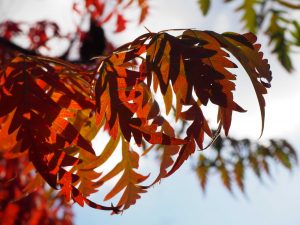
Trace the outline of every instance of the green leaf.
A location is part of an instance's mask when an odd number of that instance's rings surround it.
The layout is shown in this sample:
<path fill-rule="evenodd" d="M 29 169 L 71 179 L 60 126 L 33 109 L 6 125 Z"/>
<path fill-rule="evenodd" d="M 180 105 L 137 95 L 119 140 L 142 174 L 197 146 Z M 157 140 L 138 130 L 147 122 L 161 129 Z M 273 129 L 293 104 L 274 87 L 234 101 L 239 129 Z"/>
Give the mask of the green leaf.
<path fill-rule="evenodd" d="M 294 38 L 294 43 L 293 41 L 294 45 L 295 45 L 299 47 L 300 45 L 300 25 L 297 21 L 293 21 L 294 30 L 290 30 L 292 31 L 290 32 L 293 38 Z"/>
<path fill-rule="evenodd" d="M 295 10 L 300 9 L 300 4 L 296 4 L 286 1 L 281 0 L 277 0 L 277 2 L 283 6 L 284 6 L 290 9 L 297 9 Z"/>
<path fill-rule="evenodd" d="M 238 186 L 243 193 L 244 191 L 244 169 L 245 171 L 243 161 L 241 158 L 240 161 L 239 159 L 235 165 L 234 164 L 234 169 L 235 181 L 236 181 Z"/>
<path fill-rule="evenodd" d="M 210 166 L 206 165 L 205 160 L 206 162 L 206 157 L 202 154 L 200 154 L 199 159 L 199 164 L 196 169 L 196 172 L 200 181 L 201 189 L 202 187 L 203 192 L 205 192 L 207 184 L 207 179 L 209 171 Z"/>
<path fill-rule="evenodd" d="M 198 4 L 202 13 L 204 14 L 202 15 L 206 15 L 208 12 L 210 8 L 211 4 L 211 0 L 198 0 Z"/>
<path fill-rule="evenodd" d="M 284 21 L 282 17 L 280 12 L 274 11 L 271 16 L 270 23 L 267 28 L 266 33 L 269 37 L 270 39 L 270 43 L 274 45 L 272 52 L 276 54 L 277 54 L 278 59 L 284 68 L 289 72 L 293 71 L 293 67 L 292 62 L 290 56 L 290 46 L 289 42 L 286 38 L 286 28 L 281 25 L 279 21 Z"/>
<path fill-rule="evenodd" d="M 242 21 L 245 23 L 245 29 L 255 33 L 257 29 L 257 16 L 254 6 L 255 8 L 255 6 L 257 2 L 256 0 L 250 0 L 252 1 L 247 0 L 243 0 L 245 1 L 235 10 L 239 11 L 243 11 Z"/>
<path fill-rule="evenodd" d="M 222 163 L 222 164 L 218 169 L 219 172 L 221 176 L 222 181 L 224 185 L 227 189 L 230 193 L 231 191 L 232 193 L 231 180 L 230 174 L 224 163 Z"/>

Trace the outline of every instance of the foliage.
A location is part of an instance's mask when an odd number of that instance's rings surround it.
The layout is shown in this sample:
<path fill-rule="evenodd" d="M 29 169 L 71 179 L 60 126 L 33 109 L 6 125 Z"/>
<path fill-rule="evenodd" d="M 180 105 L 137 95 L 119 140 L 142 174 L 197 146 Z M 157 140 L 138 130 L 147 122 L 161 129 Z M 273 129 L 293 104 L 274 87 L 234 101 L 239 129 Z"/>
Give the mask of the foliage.
<path fill-rule="evenodd" d="M 271 163 L 272 161 L 279 162 L 281 165 L 290 170 L 298 164 L 297 154 L 293 147 L 285 140 L 277 140 L 271 139 L 265 144 L 260 144 L 247 139 L 238 140 L 230 137 L 224 138 L 219 137 L 210 150 L 210 154 L 205 154 L 201 153 L 195 170 L 199 178 L 202 189 L 205 191 L 209 175 L 212 174 L 218 173 L 222 182 L 228 191 L 232 192 L 232 189 L 234 182 L 242 192 L 245 192 L 245 181 L 246 169 L 249 169 L 253 171 L 255 176 L 262 180 L 264 178 L 263 174 L 265 174 L 272 177 L 270 165 L 274 165 L 277 163 Z"/>
<path fill-rule="evenodd" d="M 230 52 L 238 58 L 248 73 L 256 91 L 264 121 L 264 95 L 271 79 L 268 63 L 259 51 L 259 45 L 255 44 L 256 38 L 251 34 L 240 35 L 231 33 L 219 34 L 208 31 L 185 30 L 180 36 L 176 37 L 164 32 L 158 33 L 148 33 L 117 49 L 109 56 L 97 63 L 97 67 L 91 70 L 56 59 L 44 57 L 18 55 L 6 64 L 2 64 L 1 78 L 0 117 L 9 116 L 11 121 L 6 135 L 14 135 L 16 142 L 21 142 L 19 152 L 25 152 L 37 171 L 52 188 L 58 189 L 68 200 L 72 199 L 80 205 L 87 204 L 93 207 L 116 212 L 133 204 L 147 188 L 139 184 L 148 178 L 135 171 L 139 166 L 139 154 L 131 148 L 130 142 L 140 146 L 144 140 L 153 145 L 157 144 L 179 146 L 171 151 L 165 151 L 159 174 L 154 183 L 176 171 L 189 156 L 198 148 L 203 149 L 204 134 L 214 139 L 202 109 L 209 101 L 219 107 L 218 122 L 227 135 L 230 127 L 232 111 L 245 111 L 233 101 L 234 82 L 235 76 L 225 68 L 235 68 L 237 66 L 228 59 L 228 54 L 222 48 Z M 155 93 L 159 90 L 164 97 L 167 115 L 170 111 L 173 94 L 176 100 L 176 120 L 191 121 L 184 138 L 174 137 L 174 131 L 169 122 L 164 118 L 151 90 L 152 82 Z M 112 190 L 105 197 L 105 201 L 110 199 L 125 189 L 116 207 L 105 207 L 94 203 L 86 198 L 98 187 L 123 171 L 123 175 Z M 90 143 L 89 130 L 81 130 L 81 126 L 86 126 L 86 120 L 96 130 L 103 126 L 111 136 L 107 149 L 97 157 Z M 122 161 L 97 181 L 92 181 L 101 175 L 93 170 L 109 159 L 120 139 L 122 143 Z M 174 162 L 170 156 L 177 155 Z M 183 112 L 183 106 L 189 108 Z M 79 116 L 78 112 L 87 112 Z"/>
<path fill-rule="evenodd" d="M 290 0 L 285 1 L 281 0 L 255 0 L 251 1 L 247 0 L 224 0 L 225 3 L 238 3 L 237 11 L 242 13 L 242 17 L 241 19 L 244 24 L 244 29 L 256 33 L 259 31 L 263 31 L 268 36 L 270 45 L 271 43 L 273 47 L 272 52 L 276 54 L 283 67 L 290 73 L 293 69 L 293 64 L 290 56 L 293 50 L 294 49 L 300 47 L 299 36 L 300 38 L 300 25 L 294 12 L 300 10 L 300 4 Z M 198 3 L 203 14 L 205 15 L 208 13 L 212 0 L 199 0 Z"/>
<path fill-rule="evenodd" d="M 30 172 L 33 168 L 32 164 L 28 162 L 28 157 L 21 153 L 17 155 L 11 153 L 20 149 L 20 144 L 17 144 L 14 136 L 8 136 L 6 135 L 11 118 L 7 117 L 1 118 L 0 141 L 0 223 L 2 225 L 24 224 L 55 225 L 71 225 L 73 216 L 70 205 L 66 203 L 63 197 L 56 194 L 50 189 L 44 186 L 40 175 Z M 26 196 L 24 196 L 24 192 L 27 192 Z"/>
<path fill-rule="evenodd" d="M 214 169 L 220 172 L 225 186 L 229 189 L 234 176 L 242 191 L 244 186 L 243 171 L 257 161 L 256 170 L 257 174 L 267 167 L 267 159 L 278 158 L 288 169 L 294 165 L 296 155 L 286 142 L 272 141 L 270 147 L 256 146 L 256 149 L 267 149 L 262 153 L 249 149 L 253 144 L 227 139 L 232 149 L 227 150 L 221 143 L 227 143 L 225 139 L 217 139 L 222 129 L 227 136 L 230 128 L 233 111 L 244 112 L 245 110 L 234 101 L 235 81 L 238 77 L 231 72 L 237 67 L 231 58 L 235 57 L 248 74 L 256 93 L 261 113 L 263 132 L 265 113 L 265 95 L 272 79 L 268 61 L 264 58 L 254 34 L 218 33 L 211 31 L 187 30 L 173 30 L 156 33 L 149 32 L 118 48 L 111 53 L 88 61 L 68 62 L 63 55 L 60 59 L 40 56 L 41 48 L 48 48 L 48 43 L 54 38 L 62 38 L 73 42 L 74 38 L 71 34 L 62 34 L 56 24 L 49 21 L 40 21 L 35 24 L 17 23 L 9 21 L 0 24 L 0 33 L 5 39 L 0 41 L 0 74 L 1 164 L 0 178 L 7 184 L 3 190 L 5 192 L 12 180 L 19 189 L 17 197 L 10 194 L 0 212 L 12 204 L 7 202 L 10 198 L 22 207 L 23 200 L 35 202 L 34 198 L 43 197 L 53 199 L 43 211 L 55 216 L 57 212 L 56 205 L 68 215 L 69 209 L 64 200 L 75 202 L 82 206 L 86 204 L 91 207 L 118 213 L 134 204 L 147 189 L 172 174 L 197 150 L 204 149 L 213 144 L 218 157 L 211 159 L 201 154 L 197 170 L 203 189 L 209 172 Z M 126 20 L 121 13 L 134 2 L 139 5 L 141 23 L 149 11 L 147 1 L 116 1 L 112 10 L 106 7 L 108 1 L 92 1 L 86 0 L 83 9 L 76 3 L 73 7 L 74 12 L 83 16 L 87 15 L 91 16 L 91 31 L 116 16 L 116 33 L 126 28 Z M 159 149 L 160 157 L 159 173 L 153 177 L 140 171 L 140 160 L 155 150 Z M 104 197 L 104 201 L 117 202 L 107 206 L 90 201 L 89 197 L 113 179 L 117 181 Z M 98 156 L 90 143 L 101 128 L 110 134 L 110 139 Z M 209 124 L 202 109 L 209 104 L 217 106 L 217 132 L 212 132 L 213 125 Z M 27 37 L 30 44 L 27 51 L 7 42 L 20 35 Z M 108 171 L 102 169 L 103 164 L 109 161 L 117 151 L 122 156 L 121 160 Z M 176 123 L 185 124 L 186 129 L 179 133 L 173 128 Z M 237 165 L 229 171 L 228 160 L 223 154 L 236 156 L 229 163 Z M 13 168 L 16 164 L 20 166 L 14 178 L 6 167 Z M 199 1 L 204 11 L 208 11 L 210 1 Z M 86 35 L 78 26 L 77 36 L 82 37 Z M 86 49 L 92 49 L 93 43 L 85 44 Z M 93 57 L 95 52 L 87 52 L 86 57 Z M 22 30 L 23 26 L 29 26 L 29 32 Z M 236 150 L 240 145 L 244 145 L 242 150 Z M 47 27 L 53 32 L 44 32 Z M 45 188 L 44 180 L 50 187 Z M 177 32 L 181 33 L 177 36 L 172 36 Z M 263 160 L 263 168 L 259 160 Z M 45 214 L 39 214 L 40 219 Z"/>
<path fill-rule="evenodd" d="M 98 26 L 102 26 L 102 25 L 110 20 L 114 17 L 116 17 L 115 32 L 120 32 L 126 29 L 127 20 L 123 14 L 125 10 L 135 3 L 138 7 L 140 11 L 139 19 L 139 23 L 142 23 L 145 19 L 148 13 L 149 6 L 147 0 L 120 0 L 116 1 L 100 0 L 86 0 L 85 5 L 83 10 L 80 10 L 79 3 L 74 3 L 73 8 L 75 11 L 82 15 L 91 15 L 93 21 L 95 21 Z M 109 3 L 114 5 L 110 7 Z"/>

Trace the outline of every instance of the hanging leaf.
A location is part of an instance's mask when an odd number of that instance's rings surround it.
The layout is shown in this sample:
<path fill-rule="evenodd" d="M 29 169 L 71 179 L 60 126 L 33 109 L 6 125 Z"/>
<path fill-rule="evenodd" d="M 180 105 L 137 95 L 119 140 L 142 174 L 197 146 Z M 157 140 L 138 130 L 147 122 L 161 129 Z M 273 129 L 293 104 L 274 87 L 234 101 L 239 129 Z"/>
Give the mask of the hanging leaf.
<path fill-rule="evenodd" d="M 239 11 L 243 11 L 242 21 L 246 22 L 245 23 L 245 28 L 250 31 L 252 32 L 256 32 L 258 24 L 257 23 L 257 14 L 255 8 L 255 7 L 259 1 L 255 0 L 250 1 L 246 0 L 243 0 L 243 3 L 235 10 Z"/>
<path fill-rule="evenodd" d="M 242 160 L 239 160 L 234 166 L 234 174 L 235 180 L 238 186 L 243 193 L 244 191 L 244 165 Z"/>
<path fill-rule="evenodd" d="M 206 15 L 208 12 L 210 8 L 211 2 L 211 0 L 198 0 L 198 4 L 200 8 L 201 12 L 202 10 L 203 15 Z"/>
<path fill-rule="evenodd" d="M 126 26 L 126 22 L 127 22 L 121 14 L 118 14 L 117 16 L 117 20 L 115 32 L 120 32 L 124 30 L 125 30 Z"/>
<path fill-rule="evenodd" d="M 103 182 L 109 180 L 120 173 L 120 172 L 124 171 L 120 179 L 109 193 L 105 196 L 104 200 L 106 201 L 112 198 L 120 192 L 125 188 L 125 189 L 119 201 L 118 206 L 126 209 L 137 202 L 135 201 L 140 198 L 140 194 L 146 192 L 139 184 L 148 178 L 148 176 L 144 176 L 134 171 L 134 169 L 138 169 L 139 165 L 139 155 L 135 152 L 130 150 L 129 143 L 124 139 L 122 139 L 122 161 L 109 173 L 102 177 L 100 181 Z"/>
<path fill-rule="evenodd" d="M 261 136 L 264 128 L 265 112 L 265 101 L 263 95 L 267 93 L 267 88 L 269 88 L 272 78 L 269 64 L 267 59 L 263 59 L 263 53 L 259 51 L 261 46 L 259 44 L 255 44 L 257 38 L 252 33 L 248 33 L 243 35 L 232 33 L 225 33 L 223 37 L 213 32 L 212 34 L 219 40 L 224 48 L 229 50 L 233 54 L 237 57 L 248 74 L 251 80 L 253 86 L 255 90 L 259 104 L 261 113 L 262 123 Z"/>
<path fill-rule="evenodd" d="M 274 45 L 273 50 L 272 52 L 277 54 L 278 58 L 278 59 L 287 71 L 290 72 L 293 70 L 293 67 L 290 55 L 291 51 L 290 50 L 290 44 L 286 36 L 286 28 L 279 23 L 282 22 L 281 12 L 273 12 L 270 21 L 270 23 L 266 31 L 266 34 L 269 35 L 270 39 L 269 43 Z"/>
<path fill-rule="evenodd" d="M 222 162 L 221 166 L 218 167 L 218 172 L 220 173 L 221 179 L 223 183 L 223 184 L 229 192 L 232 192 L 231 183 L 231 178 L 229 172 L 224 164 Z"/>
<path fill-rule="evenodd" d="M 200 181 L 200 185 L 202 189 L 203 193 L 204 192 L 206 191 L 207 181 L 208 176 L 209 172 L 210 165 L 207 164 L 207 158 L 202 154 L 200 154 L 199 158 L 199 162 L 197 168 L 196 167 L 196 172 L 198 176 Z"/>
<path fill-rule="evenodd" d="M 149 9 L 149 6 L 147 2 L 147 0 L 138 0 L 138 5 L 141 11 L 139 21 L 140 25 L 145 20 L 149 12 L 148 13 Z"/>

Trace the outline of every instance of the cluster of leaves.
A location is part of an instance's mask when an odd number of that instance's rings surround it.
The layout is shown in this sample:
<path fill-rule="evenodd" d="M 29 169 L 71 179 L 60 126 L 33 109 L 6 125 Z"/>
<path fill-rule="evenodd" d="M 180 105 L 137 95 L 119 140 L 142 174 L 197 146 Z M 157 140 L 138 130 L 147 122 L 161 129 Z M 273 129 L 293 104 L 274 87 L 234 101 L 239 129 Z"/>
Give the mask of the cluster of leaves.
<path fill-rule="evenodd" d="M 131 206 L 152 185 L 175 172 L 196 149 L 204 149 L 203 143 L 206 135 L 213 142 L 219 134 L 213 134 L 202 110 L 209 102 L 218 107 L 217 117 L 219 130 L 224 129 L 226 136 L 229 132 L 233 111 L 245 111 L 233 100 L 234 82 L 236 77 L 229 69 L 238 67 L 229 59 L 229 52 L 238 59 L 248 74 L 255 89 L 260 107 L 263 125 L 265 103 L 263 95 L 267 93 L 272 78 L 268 63 L 256 42 L 256 37 L 250 33 L 245 34 L 227 33 L 220 34 L 210 31 L 184 30 L 177 38 L 165 32 L 145 34 L 117 49 L 109 56 L 94 61 L 94 65 L 89 67 L 71 64 L 62 60 L 44 57 L 18 54 L 1 63 L 0 80 L 0 118 L 10 118 L 4 137 L 11 136 L 20 147 L 8 150 L 16 155 L 25 155 L 32 164 L 39 175 L 54 189 L 58 189 L 60 194 L 82 206 L 86 204 L 94 208 L 105 210 L 111 210 L 116 213 Z M 144 181 L 149 179 L 149 175 L 142 175 L 139 171 L 139 160 L 155 145 L 164 145 L 159 173 L 149 185 L 145 185 Z M 120 196 L 116 206 L 102 206 L 91 201 L 87 198 L 113 177 L 119 180 L 104 197 L 105 201 Z M 173 99 L 176 104 L 174 108 L 175 120 L 187 123 L 188 127 L 183 137 L 176 136 L 174 129 L 160 107 L 154 93 L 162 95 L 164 100 L 165 114 L 169 114 L 172 108 Z M 99 156 L 95 154 L 91 141 L 102 126 L 112 137 Z M 95 171 L 111 158 L 112 154 L 120 150 L 123 159 L 109 171 Z M 142 146 L 143 141 L 152 146 L 143 152 L 134 151 L 134 146 Z M 116 148 L 120 142 L 122 149 Z"/>
<path fill-rule="evenodd" d="M 293 65 L 290 56 L 294 47 L 295 48 L 300 47 L 300 25 L 297 18 L 293 13 L 300 10 L 300 4 L 290 0 L 264 0 L 260 1 L 254 0 L 253 1 L 245 0 L 239 1 L 241 0 L 224 0 L 225 3 L 236 2 L 239 4 L 235 11 L 242 12 L 242 20 L 244 24 L 244 28 L 247 30 L 255 33 L 262 30 L 268 36 L 270 44 L 273 44 L 273 52 L 277 55 L 278 59 L 284 68 L 290 73 L 293 69 Z M 208 13 L 212 0 L 199 0 L 198 3 L 203 14 L 205 15 Z"/>
<path fill-rule="evenodd" d="M 222 127 L 227 136 L 230 127 L 232 111 L 244 111 L 233 100 L 234 82 L 236 78 L 227 68 L 237 67 L 228 58 L 228 52 L 232 53 L 241 63 L 249 75 L 257 94 L 263 122 L 265 102 L 263 96 L 270 85 L 271 75 L 267 61 L 263 59 L 254 35 L 250 34 L 240 35 L 231 33 L 219 34 L 208 31 L 187 30 L 176 38 L 164 32 L 146 34 L 114 51 L 111 55 L 88 65 L 73 65 L 61 60 L 35 56 L 25 56 L 0 44 L 1 75 L 0 110 L 1 124 L 6 124 L 0 128 L 1 138 L 1 152 L 8 151 L 1 155 L 0 171 L 2 186 L 1 193 L 12 193 L 4 195 L 0 218 L 12 218 L 9 223 L 16 224 L 21 220 L 42 224 L 47 214 L 53 224 L 71 224 L 71 213 L 62 196 L 81 205 L 85 204 L 98 209 L 111 210 L 116 213 L 131 206 L 148 188 L 176 171 L 188 157 L 198 149 L 203 149 L 204 135 L 210 137 L 214 142 L 215 157 L 211 158 L 201 154 L 196 171 L 199 176 L 202 188 L 205 189 L 208 174 L 213 171 L 219 172 L 226 188 L 231 191 L 234 178 L 239 188 L 244 192 L 244 174 L 245 168 L 251 167 L 259 178 L 263 172 L 269 173 L 268 162 L 276 159 L 289 169 L 296 163 L 296 154 L 287 142 L 271 140 L 269 146 L 258 145 L 247 140 L 221 139 L 215 140 Z M 33 51 L 27 54 L 35 54 L 41 47 L 45 48 L 52 38 L 63 38 L 72 40 L 70 35 L 61 35 L 58 26 L 52 22 L 42 21 L 32 25 L 8 21 L 0 25 L 1 36 L 8 40 L 21 35 L 26 36 Z M 73 8 L 79 15 L 91 15 L 91 32 L 98 32 L 97 28 L 115 16 L 116 20 L 116 33 L 126 29 L 126 20 L 122 14 L 123 10 L 132 5 L 135 1 L 117 1 L 112 9 L 106 9 L 107 1 L 87 0 L 83 10 L 75 3 Z M 150 152 L 156 146 L 161 147 L 161 153 L 159 173 L 149 185 L 143 183 L 150 175 L 143 175 L 138 171 L 140 159 Z M 116 206 L 102 206 L 91 201 L 87 198 L 104 184 L 114 178 L 119 180 L 104 197 L 105 201 L 121 196 Z M 257 1 L 245 1 L 239 10 L 247 9 L 243 18 L 247 27 L 254 31 L 259 28 L 255 13 Z M 215 104 L 219 108 L 217 117 L 219 128 L 217 134 L 213 134 L 202 110 L 209 102 Z M 102 127 L 112 136 L 98 157 L 91 146 L 91 141 Z M 175 113 L 175 120 L 180 121 L 189 126 L 183 136 L 177 135 L 169 120 L 162 115 Z M 117 152 L 121 152 L 122 158 L 110 171 L 95 172 Z M 140 24 L 148 13 L 147 1 L 136 1 L 141 10 Z M 163 95 L 164 109 L 160 108 L 157 102 L 155 92 Z M 208 13 L 210 1 L 200 1 L 203 12 Z M 44 189 L 44 179 L 52 188 L 60 190 L 59 195 L 53 193 L 52 189 Z M 64 211 L 66 218 L 56 218 L 60 210 Z M 18 173 L 12 173 L 12 168 L 20 168 Z M 86 49 L 96 49 L 88 43 Z M 134 149 L 137 145 L 141 147 L 141 152 Z M 83 36 L 79 26 L 79 37 Z M 116 149 L 120 142 L 122 149 Z M 87 58 L 93 57 L 89 51 Z M 278 27 L 272 27 L 276 33 Z M 283 6 L 287 2 L 280 1 Z M 10 191 L 17 188 L 16 192 Z"/>
<path fill-rule="evenodd" d="M 124 13 L 128 8 L 134 4 L 138 4 L 137 5 L 140 11 L 139 21 L 140 25 L 145 19 L 148 13 L 149 7 L 147 0 L 116 0 L 112 1 L 104 0 L 85 0 L 85 6 L 81 10 L 80 4 L 75 2 L 73 6 L 74 11 L 81 15 L 90 15 L 92 20 L 100 27 L 105 23 L 109 21 L 116 16 L 115 32 L 120 32 L 126 29 L 127 22 L 128 22 L 124 15 Z"/>
<path fill-rule="evenodd" d="M 0 24 L 0 36 L 6 40 L 10 40 L 14 38 L 19 37 L 23 39 L 25 43 L 28 42 L 29 44 L 28 49 L 35 52 L 39 53 L 42 48 L 49 49 L 48 42 L 54 39 L 68 39 L 71 37 L 62 34 L 59 27 L 56 23 L 44 20 L 43 21 L 39 21 L 33 24 L 23 22 L 5 21 Z"/>
<path fill-rule="evenodd" d="M 0 23 L 0 41 L 6 40 L 12 43 L 18 38 L 28 45 L 22 48 L 18 47 L 18 49 L 27 54 L 47 54 L 51 50 L 50 45 L 53 40 L 66 41 L 69 43 L 69 48 L 59 57 L 62 59 L 68 59 L 68 56 L 77 40 L 82 44 L 79 50 L 80 58 L 80 62 L 87 63 L 92 58 L 98 56 L 103 53 L 110 53 L 113 49 L 112 45 L 105 39 L 104 33 L 101 26 L 116 17 L 116 27 L 115 32 L 120 32 L 126 29 L 128 20 L 124 17 L 123 13 L 133 5 L 137 5 L 140 11 L 139 23 L 141 24 L 145 19 L 148 14 L 148 10 L 149 8 L 147 0 L 130 0 L 124 1 L 120 0 L 116 1 L 98 0 L 87 0 L 78 2 L 74 0 L 72 9 L 74 13 L 74 16 L 80 16 L 80 23 L 73 22 L 76 28 L 76 33 L 71 33 L 63 34 L 58 26 L 55 22 L 42 20 L 34 23 L 21 22 L 17 22 L 9 20 Z M 87 31 L 83 29 L 83 23 L 87 22 L 85 18 L 90 19 L 90 29 Z"/>
<path fill-rule="evenodd" d="M 75 41 L 80 41 L 81 46 L 78 50 L 79 56 L 79 60 L 72 62 L 79 63 L 88 63 L 91 58 L 98 56 L 102 53 L 105 54 L 109 53 L 113 50 L 113 46 L 105 38 L 104 32 L 102 28 L 97 26 L 94 22 L 91 22 L 89 31 L 82 32 L 79 25 L 76 33 L 70 33 L 63 35 L 56 23 L 47 21 L 38 21 L 34 23 L 16 22 L 8 20 L 0 23 L 0 42 L 2 46 L 6 46 L 23 53 L 27 55 L 41 55 L 39 54 L 48 55 L 51 51 L 51 42 L 56 41 L 60 42 L 63 40 L 69 42 L 69 47 L 63 52 L 58 55 L 57 56 L 61 59 L 67 60 L 71 49 L 73 49 Z M 19 41 L 16 40 L 21 40 L 25 43 L 22 47 L 14 43 Z"/>
<path fill-rule="evenodd" d="M 218 173 L 222 182 L 228 191 L 232 192 L 233 180 L 235 183 L 242 192 L 245 192 L 245 179 L 246 169 L 252 169 L 255 175 L 261 180 L 264 178 L 263 174 L 265 174 L 272 177 L 270 166 L 272 162 L 278 162 L 286 168 L 290 170 L 294 167 L 298 165 L 298 161 L 296 152 L 288 142 L 284 140 L 275 140 L 271 139 L 267 144 L 259 144 L 248 139 L 237 140 L 237 139 L 227 137 L 226 139 L 221 137 L 216 140 L 209 154 L 201 153 L 199 156 L 198 164 L 195 169 L 200 181 L 201 186 L 204 192 L 205 191 L 209 175 L 212 174 Z"/>
<path fill-rule="evenodd" d="M 62 196 L 58 196 L 50 189 L 45 188 L 44 183 L 40 175 L 31 172 L 33 167 L 24 154 L 18 153 L 20 146 L 16 141 L 14 135 L 7 135 L 8 129 L 11 121 L 11 117 L 1 117 L 0 124 L 0 225 L 9 225 L 28 224 L 32 225 L 36 224 L 41 225 L 73 225 L 72 220 L 73 216 L 71 207 Z"/>

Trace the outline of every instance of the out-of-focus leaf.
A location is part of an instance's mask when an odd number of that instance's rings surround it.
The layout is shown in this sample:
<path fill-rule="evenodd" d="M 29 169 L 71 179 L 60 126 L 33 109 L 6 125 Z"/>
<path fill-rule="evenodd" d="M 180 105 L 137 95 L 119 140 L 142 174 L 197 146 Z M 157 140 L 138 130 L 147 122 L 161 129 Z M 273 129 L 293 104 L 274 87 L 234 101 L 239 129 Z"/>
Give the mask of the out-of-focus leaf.
<path fill-rule="evenodd" d="M 244 21 L 246 29 L 252 32 L 256 32 L 257 28 L 257 14 L 255 8 L 256 4 L 260 1 L 254 0 L 251 1 L 247 0 L 243 0 L 243 3 L 235 10 L 239 11 L 243 11 L 243 13 L 242 20 Z"/>
<path fill-rule="evenodd" d="M 286 0 L 277 0 L 278 3 L 288 8 L 293 9 L 300 9 L 300 4 L 294 3 L 295 2 L 290 2 Z"/>
<path fill-rule="evenodd" d="M 266 34 L 268 34 L 270 38 L 270 44 L 274 44 L 273 52 L 277 54 L 278 58 L 278 59 L 287 71 L 292 72 L 293 68 L 290 56 L 290 46 L 289 42 L 286 38 L 286 31 L 285 27 L 281 26 L 279 22 L 282 17 L 281 16 L 280 12 L 273 12 L 270 21 L 270 23 L 266 31 Z"/>
<path fill-rule="evenodd" d="M 138 4 L 141 11 L 139 21 L 140 25 L 145 20 L 148 14 L 149 8 L 149 6 L 147 0 L 138 0 Z"/>
<path fill-rule="evenodd" d="M 238 160 L 234 166 L 234 170 L 233 168 L 235 180 L 238 186 L 243 193 L 244 191 L 244 169 L 245 171 L 244 165 L 242 160 Z"/>
<path fill-rule="evenodd" d="M 199 158 L 199 162 L 197 168 L 196 167 L 196 172 L 200 180 L 200 184 L 203 191 L 205 192 L 207 184 L 207 180 L 210 166 L 208 165 L 206 165 L 206 157 L 202 154 L 200 154 Z"/>
<path fill-rule="evenodd" d="M 211 2 L 211 0 L 198 0 L 198 4 L 202 13 L 204 14 L 202 15 L 206 15 L 208 12 L 210 8 Z"/>
<path fill-rule="evenodd" d="M 300 46 L 300 25 L 297 21 L 293 21 L 294 28 L 295 29 L 291 31 L 291 33 L 294 39 L 294 43 L 296 46 Z"/>
<path fill-rule="evenodd" d="M 297 167 L 298 161 L 297 154 L 293 147 L 285 140 L 275 140 L 273 139 L 269 140 L 267 144 L 261 144 L 256 141 L 251 141 L 248 139 L 244 139 L 238 140 L 231 137 L 227 138 L 219 137 L 219 139 L 214 143 L 210 153 L 206 155 L 205 152 L 200 155 L 196 169 L 196 172 L 199 178 L 202 189 L 205 190 L 207 178 L 213 174 L 218 173 L 224 186 L 228 191 L 232 192 L 234 183 L 245 194 L 245 184 L 246 182 L 245 175 L 247 171 L 252 170 L 257 178 L 261 181 L 267 177 L 265 175 L 271 176 L 270 166 L 278 164 L 278 160 L 286 169 L 291 170 Z"/>
<path fill-rule="evenodd" d="M 117 25 L 115 31 L 116 32 L 120 32 L 124 30 L 125 30 L 126 26 L 126 22 L 127 22 L 121 14 L 118 14 L 117 17 Z"/>
<path fill-rule="evenodd" d="M 227 190 L 231 192 L 232 191 L 231 184 L 231 178 L 229 172 L 224 164 L 222 163 L 218 168 L 218 172 L 220 173 L 221 179 L 223 183 L 223 184 L 226 188 Z"/>

